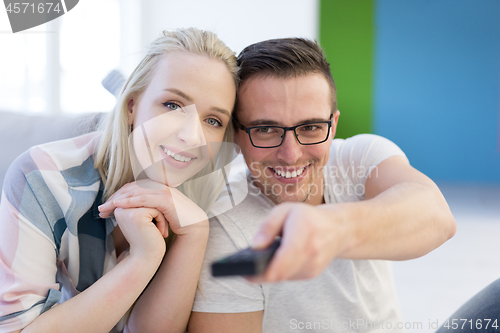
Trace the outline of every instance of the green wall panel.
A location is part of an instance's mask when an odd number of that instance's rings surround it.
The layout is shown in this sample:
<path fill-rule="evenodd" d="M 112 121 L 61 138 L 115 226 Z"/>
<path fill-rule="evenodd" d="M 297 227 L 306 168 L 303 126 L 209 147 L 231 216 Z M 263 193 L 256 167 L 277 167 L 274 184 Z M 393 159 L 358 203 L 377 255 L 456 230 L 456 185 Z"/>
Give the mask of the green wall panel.
<path fill-rule="evenodd" d="M 319 35 L 320 43 L 325 51 L 330 64 L 333 77 L 336 83 L 338 104 L 341 114 L 339 120 L 336 137 L 345 138 L 361 133 L 372 133 L 371 119 L 372 101 L 372 87 L 374 36 L 374 0 L 320 0 L 320 24 Z"/>

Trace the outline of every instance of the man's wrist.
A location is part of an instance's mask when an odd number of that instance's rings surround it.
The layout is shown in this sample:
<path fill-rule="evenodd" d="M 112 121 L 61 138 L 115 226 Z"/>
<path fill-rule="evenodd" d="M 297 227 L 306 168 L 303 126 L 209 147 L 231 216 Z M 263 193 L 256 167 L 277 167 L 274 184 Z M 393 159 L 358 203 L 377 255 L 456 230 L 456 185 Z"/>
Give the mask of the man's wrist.
<path fill-rule="evenodd" d="M 325 210 L 329 218 L 332 223 L 333 231 L 339 235 L 337 239 L 339 242 L 338 253 L 335 257 L 346 258 L 346 253 L 348 253 L 354 248 L 358 246 L 362 241 L 363 230 L 360 229 L 360 221 L 365 218 L 365 207 L 358 202 L 347 202 L 349 203 L 344 203 L 328 205 L 322 205 L 321 208 Z"/>

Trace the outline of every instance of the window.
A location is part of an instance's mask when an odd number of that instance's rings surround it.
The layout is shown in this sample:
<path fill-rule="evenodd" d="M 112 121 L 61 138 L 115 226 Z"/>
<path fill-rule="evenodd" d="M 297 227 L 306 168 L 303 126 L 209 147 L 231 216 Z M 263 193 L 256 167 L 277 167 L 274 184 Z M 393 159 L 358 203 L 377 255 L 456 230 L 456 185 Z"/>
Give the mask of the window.
<path fill-rule="evenodd" d="M 9 111 L 50 113 L 72 113 L 102 111 L 108 111 L 114 106 L 115 98 L 101 86 L 101 81 L 110 71 L 119 67 L 120 63 L 120 6 L 118 0 L 81 0 L 74 9 L 57 19 L 40 26 L 15 34 L 5 32 L 10 28 L 5 10 L 2 14 L 0 41 L 2 48 L 0 55 L 0 110 Z"/>

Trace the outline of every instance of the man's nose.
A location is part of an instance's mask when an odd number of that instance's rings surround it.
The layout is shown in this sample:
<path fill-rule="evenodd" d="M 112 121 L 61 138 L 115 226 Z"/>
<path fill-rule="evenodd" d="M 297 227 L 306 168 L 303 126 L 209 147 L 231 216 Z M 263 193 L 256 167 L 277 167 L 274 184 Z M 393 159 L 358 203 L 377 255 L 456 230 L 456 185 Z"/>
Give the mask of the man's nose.
<path fill-rule="evenodd" d="M 278 147 L 277 158 L 289 164 L 293 164 L 297 162 L 302 156 L 302 146 L 297 140 L 293 131 L 288 131 L 284 133 L 285 137 L 282 144 L 282 145 Z"/>
<path fill-rule="evenodd" d="M 182 141 L 189 147 L 196 147 L 205 144 L 205 138 L 203 130 L 197 112 L 192 113 L 194 114 L 189 114 L 186 118 L 184 122 L 182 123 L 181 128 L 178 132 L 177 137 Z"/>

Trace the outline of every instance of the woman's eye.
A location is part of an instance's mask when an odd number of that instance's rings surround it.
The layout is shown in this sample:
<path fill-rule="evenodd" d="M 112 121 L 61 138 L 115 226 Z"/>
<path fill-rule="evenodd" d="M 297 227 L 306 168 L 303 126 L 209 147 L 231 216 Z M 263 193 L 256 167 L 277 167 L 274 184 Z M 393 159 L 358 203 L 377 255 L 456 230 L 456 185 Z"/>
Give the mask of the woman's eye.
<path fill-rule="evenodd" d="M 163 105 L 173 111 L 180 110 L 181 108 L 178 104 L 170 102 L 166 102 L 168 103 L 163 103 Z"/>
<path fill-rule="evenodd" d="M 222 127 L 222 123 L 216 119 L 214 118 L 209 118 L 205 121 L 210 125 L 213 126 Z"/>

